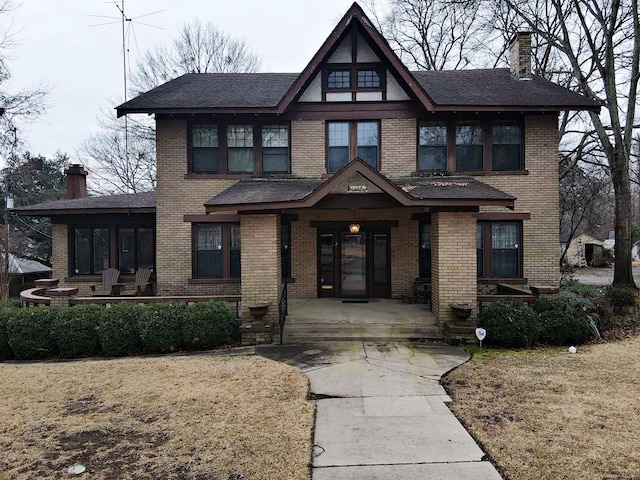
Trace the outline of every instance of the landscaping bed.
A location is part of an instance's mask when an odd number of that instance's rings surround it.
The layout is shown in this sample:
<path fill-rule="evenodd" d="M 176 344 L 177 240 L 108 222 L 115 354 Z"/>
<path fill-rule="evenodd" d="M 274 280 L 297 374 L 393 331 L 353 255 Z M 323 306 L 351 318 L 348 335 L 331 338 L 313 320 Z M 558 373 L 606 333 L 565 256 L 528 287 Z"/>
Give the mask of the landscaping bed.
<path fill-rule="evenodd" d="M 199 479 L 218 480 L 308 479 L 314 406 L 307 400 L 308 383 L 306 377 L 294 368 L 259 357 L 223 357 L 206 354 L 200 355 L 26 364 L 2 363 L 0 368 L 0 479 L 71 478 L 66 469 L 78 463 L 86 466 L 87 472 L 78 478 L 105 479 Z"/>

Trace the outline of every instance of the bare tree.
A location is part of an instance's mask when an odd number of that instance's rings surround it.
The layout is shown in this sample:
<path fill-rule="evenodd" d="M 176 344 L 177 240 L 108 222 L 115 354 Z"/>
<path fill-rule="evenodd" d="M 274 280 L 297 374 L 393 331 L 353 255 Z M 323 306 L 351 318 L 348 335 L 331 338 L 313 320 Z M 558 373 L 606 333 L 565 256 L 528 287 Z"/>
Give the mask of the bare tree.
<path fill-rule="evenodd" d="M 635 285 L 632 273 L 631 240 L 631 218 L 632 206 L 630 174 L 630 160 L 640 73 L 640 22 L 637 0 L 500 0 L 502 5 L 515 14 L 517 18 L 563 58 L 573 80 L 574 89 L 589 97 L 603 102 L 602 113 L 589 112 L 588 119 L 590 125 L 585 126 L 593 141 L 597 142 L 601 154 L 609 170 L 615 196 L 615 219 L 614 228 L 616 237 L 614 278 L 613 283 Z"/>
<path fill-rule="evenodd" d="M 134 193 L 154 190 L 156 174 L 154 132 L 148 131 L 153 127 L 129 119 L 127 127 L 122 119 L 118 119 L 110 112 L 104 111 L 100 119 L 101 130 L 83 142 L 78 155 L 91 172 L 89 187 L 91 191 L 99 194 L 122 193 Z"/>
<path fill-rule="evenodd" d="M 232 37 L 220 30 L 210 22 L 203 24 L 198 18 L 180 26 L 177 38 L 168 46 L 160 45 L 146 52 L 131 77 L 133 89 L 136 93 L 144 92 L 186 73 L 233 72 L 255 72 L 260 66 L 260 58 L 252 52 L 244 40 Z"/>

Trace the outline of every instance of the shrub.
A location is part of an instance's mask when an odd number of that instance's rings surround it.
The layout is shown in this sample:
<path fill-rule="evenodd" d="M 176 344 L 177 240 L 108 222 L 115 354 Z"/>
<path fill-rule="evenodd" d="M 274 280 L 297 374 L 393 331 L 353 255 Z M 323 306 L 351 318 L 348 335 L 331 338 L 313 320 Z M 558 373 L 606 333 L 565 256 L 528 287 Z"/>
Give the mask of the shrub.
<path fill-rule="evenodd" d="M 177 304 L 163 303 L 149 305 L 145 308 L 142 316 L 139 321 L 140 335 L 144 352 L 150 353 L 161 353 L 172 352 L 183 348 L 182 333 L 182 325 L 187 309 L 186 304 L 182 303 Z"/>
<path fill-rule="evenodd" d="M 103 309 L 101 318 L 98 324 L 97 333 L 100 344 L 104 355 L 110 357 L 115 357 L 133 355 L 139 354 L 142 350 L 142 344 L 140 336 L 139 322 L 145 312 L 146 308 L 144 305 L 136 304 L 121 303 L 112 305 L 111 308 L 107 308 Z"/>
<path fill-rule="evenodd" d="M 13 353 L 10 347 L 8 338 L 7 327 L 7 323 L 10 318 L 15 315 L 17 308 L 6 305 L 2 302 L 0 302 L 0 361 L 8 360 L 13 358 Z"/>
<path fill-rule="evenodd" d="M 537 316 L 531 307 L 521 301 L 507 298 L 491 303 L 482 310 L 480 321 L 480 325 L 487 330 L 487 343 L 508 347 L 532 347 L 539 338 L 541 328 Z"/>
<path fill-rule="evenodd" d="M 231 310 L 225 302 L 208 301 L 206 302 L 199 302 L 187 307 L 182 330 L 185 347 L 189 349 L 206 349 L 213 348 L 228 342 L 233 338 L 237 326 Z"/>
<path fill-rule="evenodd" d="M 613 285 L 608 288 L 606 294 L 612 309 L 616 313 L 624 313 L 628 312 L 630 308 L 636 305 L 636 303 L 638 292 L 636 288 L 626 285 Z"/>
<path fill-rule="evenodd" d="M 58 309 L 47 307 L 35 307 L 33 308 L 26 308 L 16 309 L 14 314 L 7 321 L 7 328 L 8 342 L 16 359 L 25 360 L 42 359 L 56 355 L 55 344 L 51 335 L 51 325 L 52 319 L 56 316 Z"/>
<path fill-rule="evenodd" d="M 97 332 L 97 326 L 104 308 L 96 305 L 79 305 L 71 308 L 60 308 L 50 307 L 50 310 L 57 312 L 51 321 L 51 334 L 54 341 L 60 354 L 64 358 L 75 358 L 86 357 L 94 355 L 99 351 L 99 346 Z"/>
<path fill-rule="evenodd" d="M 540 340 L 544 343 L 552 345 L 572 345 L 581 344 L 587 341 L 591 334 L 589 324 L 589 320 L 583 312 L 575 312 L 570 310 L 560 311 L 549 310 L 540 314 L 539 318 L 542 329 L 541 331 Z"/>

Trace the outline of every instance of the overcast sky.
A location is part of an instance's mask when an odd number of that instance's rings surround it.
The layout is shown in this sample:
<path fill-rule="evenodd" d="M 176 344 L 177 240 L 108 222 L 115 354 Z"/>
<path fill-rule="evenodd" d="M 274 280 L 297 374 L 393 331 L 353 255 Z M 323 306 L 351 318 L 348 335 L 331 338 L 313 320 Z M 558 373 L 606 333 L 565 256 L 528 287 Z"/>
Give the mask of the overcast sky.
<path fill-rule="evenodd" d="M 39 120 L 23 128 L 22 137 L 31 153 L 51 156 L 58 150 L 68 153 L 73 161 L 81 142 L 98 129 L 97 117 L 101 109 L 115 107 L 123 98 L 122 35 L 120 23 L 98 26 L 93 25 L 118 20 L 120 14 L 114 1 L 92 0 L 24 0 L 11 16 L 18 44 L 11 49 L 9 64 L 13 77 L 7 88 L 23 88 L 43 83 L 50 88 L 47 112 Z M 159 28 L 133 23 L 134 36 L 130 36 L 129 47 L 132 67 L 140 55 L 156 44 L 167 43 L 176 36 L 178 27 L 196 17 L 204 21 L 211 20 L 217 27 L 230 35 L 243 38 L 262 59 L 262 70 L 272 72 L 298 72 L 302 70 L 354 0 L 233 0 L 125 0 L 125 14 L 130 18 Z M 1 24 L 6 27 L 8 19 L 4 18 Z M 115 19 L 95 17 L 91 15 L 110 17 Z"/>

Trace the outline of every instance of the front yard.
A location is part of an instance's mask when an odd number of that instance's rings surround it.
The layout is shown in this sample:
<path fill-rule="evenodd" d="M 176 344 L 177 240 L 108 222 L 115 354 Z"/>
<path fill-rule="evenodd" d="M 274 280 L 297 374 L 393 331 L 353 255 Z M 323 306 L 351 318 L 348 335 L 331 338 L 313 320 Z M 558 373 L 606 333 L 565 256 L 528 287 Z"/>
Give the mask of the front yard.
<path fill-rule="evenodd" d="M 640 479 L 640 450 L 637 445 L 640 427 L 640 336 L 619 342 L 580 347 L 575 355 L 569 354 L 566 348 L 480 354 L 446 376 L 444 383 L 453 400 L 451 408 L 489 455 L 506 479 L 516 480 L 565 479 Z"/>
<path fill-rule="evenodd" d="M 77 361 L 65 363 L 0 364 L 0 479 L 67 478 L 66 469 L 77 463 L 85 465 L 88 472 L 78 478 L 105 479 L 127 478 L 144 479 L 200 479 L 217 480 L 308 479 L 314 406 L 306 400 L 308 379 L 294 368 L 259 357 L 219 357 L 203 355 L 113 360 Z"/>

